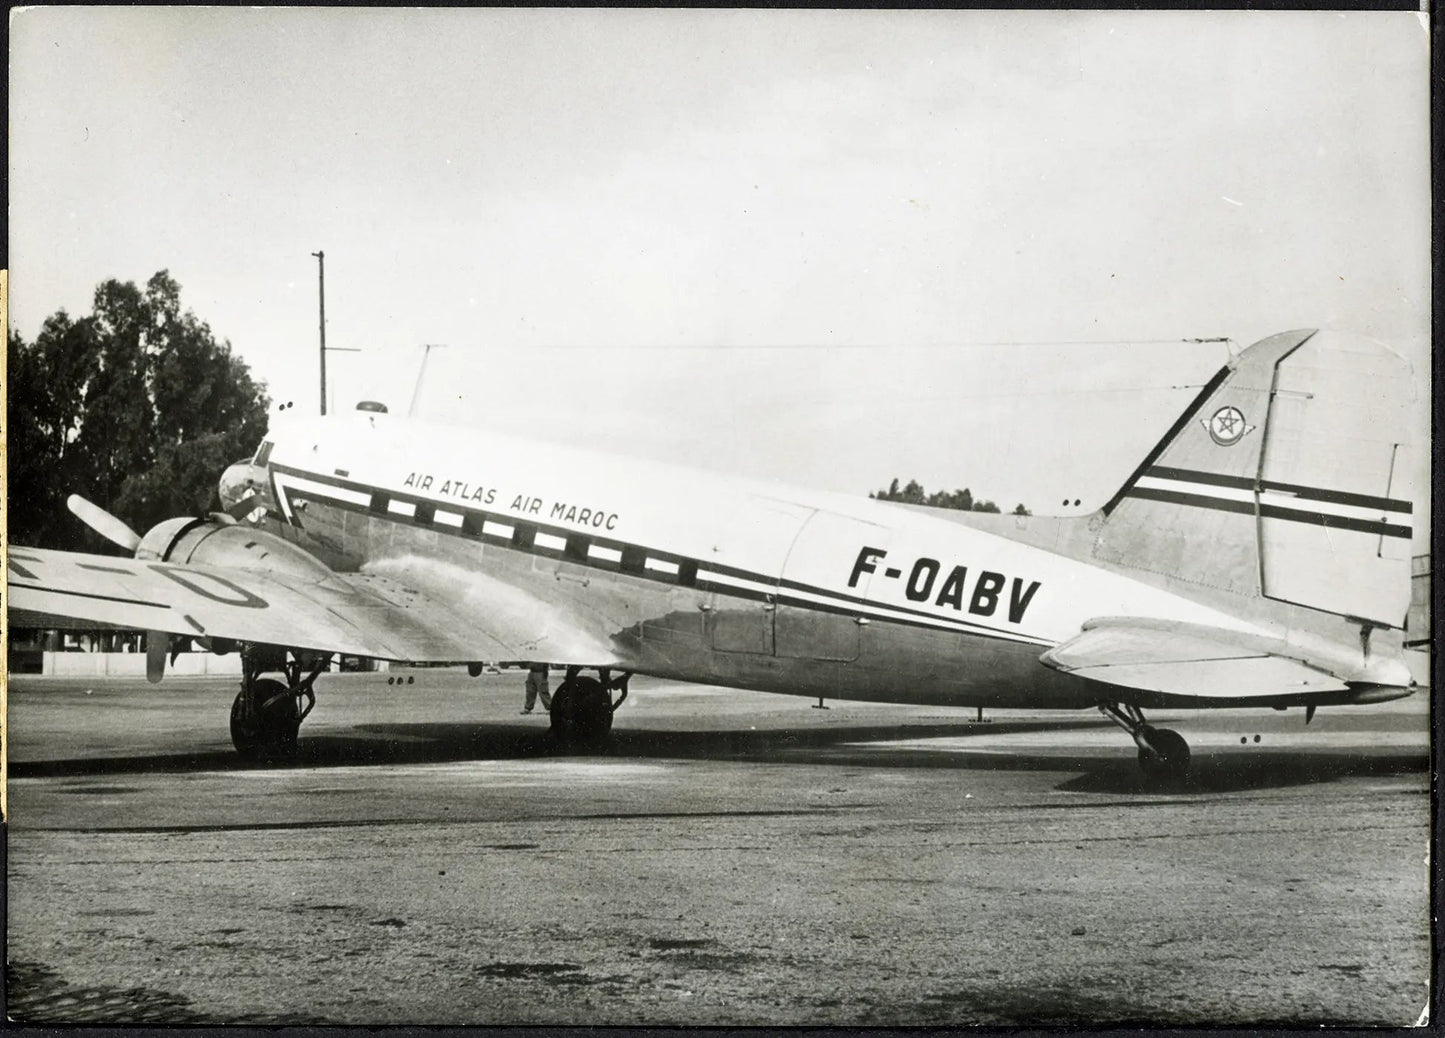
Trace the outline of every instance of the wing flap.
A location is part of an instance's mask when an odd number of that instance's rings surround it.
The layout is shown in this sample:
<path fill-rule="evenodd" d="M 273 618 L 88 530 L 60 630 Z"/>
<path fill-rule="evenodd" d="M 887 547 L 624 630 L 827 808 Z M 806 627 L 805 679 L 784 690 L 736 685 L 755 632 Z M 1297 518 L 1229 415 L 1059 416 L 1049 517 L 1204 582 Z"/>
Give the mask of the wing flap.
<path fill-rule="evenodd" d="M 1262 698 L 1349 690 L 1345 682 L 1325 671 L 1280 653 L 1284 642 L 1223 629 L 1129 618 L 1108 618 L 1089 621 L 1079 635 L 1041 655 L 1040 661 L 1052 669 L 1126 688 L 1194 698 L 1220 700 Z"/>
<path fill-rule="evenodd" d="M 413 555 L 399 555 L 369 562 L 364 573 L 348 576 L 351 581 L 384 597 L 399 594 L 414 596 L 423 603 L 445 604 L 441 609 L 420 608 L 436 613 L 428 626 L 486 633 L 509 651 L 485 658 L 577 663 L 592 666 L 615 666 L 622 663 L 610 634 L 619 624 L 584 606 L 559 583 L 555 597 L 548 599 L 471 566 Z"/>

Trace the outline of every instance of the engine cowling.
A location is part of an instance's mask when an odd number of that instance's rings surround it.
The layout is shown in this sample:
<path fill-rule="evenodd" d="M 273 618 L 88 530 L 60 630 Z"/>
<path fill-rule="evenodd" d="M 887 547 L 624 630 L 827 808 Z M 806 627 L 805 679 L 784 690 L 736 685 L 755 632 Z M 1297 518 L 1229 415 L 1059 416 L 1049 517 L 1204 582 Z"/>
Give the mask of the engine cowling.
<path fill-rule="evenodd" d="M 211 518 L 176 517 L 159 523 L 146 533 L 135 553 L 136 559 L 225 567 L 264 573 L 281 573 L 313 581 L 325 580 L 333 575 L 333 571 L 313 555 L 298 546 L 271 533 L 246 525 L 224 523 Z"/>

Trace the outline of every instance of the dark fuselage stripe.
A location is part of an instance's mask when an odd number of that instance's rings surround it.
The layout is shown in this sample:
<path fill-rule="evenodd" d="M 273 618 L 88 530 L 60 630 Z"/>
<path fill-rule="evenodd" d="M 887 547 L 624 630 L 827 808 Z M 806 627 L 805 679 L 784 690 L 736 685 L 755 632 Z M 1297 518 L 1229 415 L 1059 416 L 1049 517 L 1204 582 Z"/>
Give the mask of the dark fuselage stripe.
<path fill-rule="evenodd" d="M 963 635 L 1007 640 L 1040 645 L 1053 644 L 1045 640 L 987 627 L 965 619 L 942 616 L 876 603 L 861 603 L 862 608 L 850 601 L 819 602 L 784 593 L 779 593 L 698 579 L 697 588 L 747 600 L 772 603 L 814 611 L 912 627 L 948 631 Z M 878 611 L 887 609 L 911 615 L 903 616 Z"/>
<path fill-rule="evenodd" d="M 1409 514 L 1413 512 L 1413 504 L 1408 501 L 1288 483 L 1264 480 L 1156 465 L 1143 474 L 1152 477 L 1254 491 L 1272 491 L 1291 494 L 1299 499 L 1379 509 L 1385 511 Z"/>
<path fill-rule="evenodd" d="M 777 588 L 827 597 L 841 603 L 871 608 L 875 610 L 884 609 L 894 612 L 950 624 L 958 624 L 981 632 L 1007 634 L 1016 633 L 962 617 L 950 617 L 907 606 L 885 603 L 793 580 L 764 577 L 751 572 L 710 562 L 704 569 L 726 576 L 768 584 Z M 805 600 L 793 599 L 800 602 Z"/>
<path fill-rule="evenodd" d="M 1411 528 L 1383 522 L 1294 509 L 1276 505 L 1209 497 L 1201 495 L 1163 489 L 1136 486 L 1128 492 L 1128 497 L 1251 515 L 1258 514 L 1262 517 L 1393 537 L 1408 538 L 1412 536 Z"/>
<path fill-rule="evenodd" d="M 1252 478 L 1201 471 L 1182 469 L 1165 466 L 1154 466 L 1143 472 L 1143 476 L 1185 481 L 1254 491 L 1256 481 Z"/>
<path fill-rule="evenodd" d="M 540 522 L 533 517 L 507 512 L 490 512 L 460 503 L 419 496 L 400 491 L 384 490 L 362 483 L 339 479 L 273 464 L 272 471 L 316 483 L 373 497 L 382 496 L 392 502 L 430 506 L 431 520 L 425 523 L 414 522 L 412 517 L 387 510 L 385 518 L 429 527 L 435 530 L 495 544 L 522 547 L 531 546 L 517 542 L 539 533 L 549 534 L 561 538 L 588 538 L 588 543 L 621 551 L 639 547 L 603 534 Z M 678 564 L 695 562 L 675 553 L 659 550 L 645 549 L 647 559 Z M 326 498 L 327 503 L 359 513 L 379 514 L 366 506 L 334 498 Z M 459 528 L 434 519 L 437 510 L 463 516 L 463 525 Z M 504 534 L 483 531 L 483 523 L 488 521 L 510 527 L 514 533 Z M 288 495 L 296 497 L 316 497 L 314 493 L 304 488 L 289 488 Z M 537 553 L 562 556 L 565 549 L 538 547 Z M 709 563 L 707 567 L 721 570 Z"/>

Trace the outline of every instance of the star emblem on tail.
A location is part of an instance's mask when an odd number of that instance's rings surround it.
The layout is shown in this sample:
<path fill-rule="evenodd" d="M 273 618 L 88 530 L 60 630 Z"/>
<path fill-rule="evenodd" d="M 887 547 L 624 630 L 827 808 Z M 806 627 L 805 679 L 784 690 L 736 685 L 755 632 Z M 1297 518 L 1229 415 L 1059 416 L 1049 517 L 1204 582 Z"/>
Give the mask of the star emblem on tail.
<path fill-rule="evenodd" d="M 1230 446 L 1238 442 L 1256 426 L 1246 424 L 1245 416 L 1238 408 L 1231 406 L 1220 407 L 1209 419 L 1201 422 L 1215 443 L 1224 446 Z"/>

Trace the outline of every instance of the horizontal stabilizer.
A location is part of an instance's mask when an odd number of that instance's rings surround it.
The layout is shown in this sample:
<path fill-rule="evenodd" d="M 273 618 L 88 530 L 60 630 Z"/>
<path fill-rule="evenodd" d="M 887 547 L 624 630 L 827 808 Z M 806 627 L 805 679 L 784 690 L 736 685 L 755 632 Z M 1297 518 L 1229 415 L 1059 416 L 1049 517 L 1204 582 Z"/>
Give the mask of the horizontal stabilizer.
<path fill-rule="evenodd" d="M 1280 653 L 1288 648 L 1282 640 L 1200 625 L 1124 617 L 1089 620 L 1079 635 L 1041 655 L 1040 661 L 1055 670 L 1125 688 L 1207 700 L 1248 699 L 1350 691 L 1346 683 L 1331 674 Z"/>

